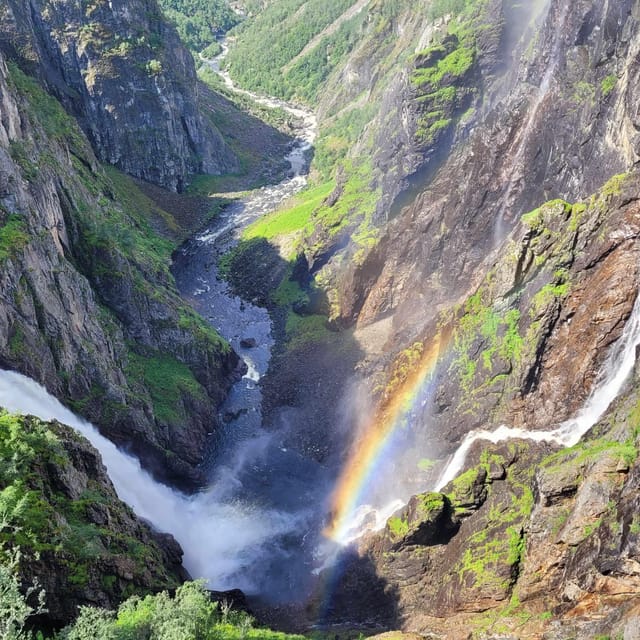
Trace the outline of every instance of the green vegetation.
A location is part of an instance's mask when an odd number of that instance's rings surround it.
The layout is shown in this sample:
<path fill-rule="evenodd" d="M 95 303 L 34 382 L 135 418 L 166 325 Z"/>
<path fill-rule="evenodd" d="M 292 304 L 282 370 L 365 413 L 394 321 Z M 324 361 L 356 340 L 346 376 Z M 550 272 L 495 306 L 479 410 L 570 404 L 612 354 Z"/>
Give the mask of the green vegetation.
<path fill-rule="evenodd" d="M 29 564 L 38 564 L 37 555 L 47 555 L 49 563 L 55 564 L 69 585 L 81 587 L 89 583 L 98 566 L 103 566 L 117 558 L 128 558 L 132 576 L 128 583 L 137 581 L 144 575 L 155 580 L 160 588 L 173 584 L 173 580 L 165 574 L 156 573 L 159 567 L 159 551 L 155 545 L 142 546 L 137 538 L 130 537 L 125 531 L 96 524 L 88 514 L 97 512 L 105 514 L 108 521 L 119 524 L 127 508 L 117 499 L 115 493 L 107 493 L 101 484 L 91 478 L 78 496 L 59 479 L 68 477 L 63 470 L 73 468 L 73 460 L 66 447 L 75 452 L 76 443 L 83 439 L 70 429 L 61 425 L 53 426 L 34 418 L 22 418 L 0 411 L 0 543 L 21 547 L 24 555 L 29 557 Z M 125 588 L 125 583 L 113 587 L 116 593 Z"/>
<path fill-rule="evenodd" d="M 303 640 L 303 637 L 255 627 L 253 619 L 246 613 L 234 610 L 224 603 L 220 604 L 212 602 L 204 584 L 198 581 L 185 583 L 178 587 L 172 597 L 165 591 L 144 597 L 134 596 L 129 598 L 115 611 L 86 606 L 80 608 L 77 619 L 70 625 L 54 635 L 51 640 L 85 640 L 92 638 L 103 640 Z M 3 640 L 44 640 L 45 636 L 41 632 L 35 633 L 25 628 L 29 618 L 43 611 L 44 593 L 36 587 L 29 588 L 26 594 L 22 593 L 18 575 L 19 551 L 0 555 L 0 634 Z"/>
<path fill-rule="evenodd" d="M 569 293 L 570 289 L 569 274 L 565 269 L 559 269 L 554 272 L 554 280 L 541 288 L 535 295 L 532 301 L 529 313 L 532 318 L 536 318 L 540 313 L 545 311 L 555 300 L 563 299 Z"/>
<path fill-rule="evenodd" d="M 319 39 L 316 46 L 299 58 L 305 47 L 341 16 L 356 0 L 338 0 L 328 3 L 323 0 L 281 0 L 266 7 L 251 20 L 236 27 L 233 32 L 239 38 L 228 58 L 228 66 L 232 75 L 241 85 L 264 94 L 290 98 L 295 97 L 309 101 L 314 99 L 321 84 L 357 43 L 361 24 L 366 17 L 365 11 L 339 25 L 335 31 Z"/>
<path fill-rule="evenodd" d="M 10 82 L 17 91 L 21 95 L 28 101 L 34 119 L 41 126 L 48 137 L 70 148 L 73 153 L 83 154 L 86 150 L 86 142 L 75 120 L 69 116 L 57 100 L 44 91 L 40 85 L 35 79 L 24 74 L 15 63 L 9 61 L 8 65 Z"/>
<path fill-rule="evenodd" d="M 516 470 L 506 476 L 506 488 L 495 494 L 488 475 L 494 466 L 505 466 L 504 458 L 485 449 L 482 454 L 478 465 L 469 469 L 453 481 L 453 490 L 448 496 L 455 510 L 460 513 L 467 513 L 470 503 L 483 508 L 483 515 L 475 516 L 480 520 L 475 532 L 468 540 L 464 554 L 456 568 L 457 575 L 462 584 L 478 587 L 494 587 L 507 590 L 512 587 L 515 574 L 514 569 L 520 563 L 525 550 L 524 524 L 530 516 L 534 506 L 534 498 L 527 470 L 521 477 Z"/>
<path fill-rule="evenodd" d="M 441 133 L 445 131 L 453 124 L 473 112 L 473 98 L 475 90 L 469 78 L 473 71 L 476 60 L 476 44 L 475 39 L 478 29 L 482 28 L 482 18 L 478 19 L 474 11 L 478 4 L 475 0 L 448 0 L 431 4 L 431 17 L 441 16 L 446 13 L 461 14 L 459 18 L 449 23 L 446 38 L 417 53 L 414 57 L 414 67 L 410 80 L 416 95 L 415 100 L 421 112 L 416 132 L 416 139 L 423 144 L 430 145 L 436 143 Z"/>
<path fill-rule="evenodd" d="M 423 458 L 418 461 L 417 466 L 420 471 L 427 472 L 431 470 L 435 465 L 437 461 L 427 458 Z"/>
<path fill-rule="evenodd" d="M 617 84 L 618 80 L 617 76 L 614 74 L 610 74 L 603 79 L 601 83 L 601 91 L 603 97 L 607 97 L 615 88 Z"/>
<path fill-rule="evenodd" d="M 242 236 L 246 240 L 257 238 L 263 238 L 268 240 L 281 236 L 304 230 L 308 226 L 313 214 L 319 209 L 336 186 L 333 181 L 311 187 L 295 197 L 287 203 L 287 207 L 276 211 L 258 220 L 246 229 Z"/>
<path fill-rule="evenodd" d="M 19 548 L 8 550 L 0 545 L 0 637 L 4 640 L 29 640 L 33 639 L 33 634 L 25 630 L 26 623 L 29 618 L 42 612 L 44 608 L 44 593 L 38 589 L 37 584 L 28 588 L 24 594 L 19 575 L 19 567 L 21 556 Z"/>
<path fill-rule="evenodd" d="M 150 394 L 156 418 L 166 424 L 177 425 L 184 425 L 189 420 L 185 412 L 183 400 L 185 396 L 201 400 L 206 399 L 206 391 L 197 381 L 189 368 L 169 355 L 158 353 L 147 356 L 129 352 L 129 362 L 126 372 L 130 385 L 135 388 L 141 381 Z"/>
<path fill-rule="evenodd" d="M 548 470 L 567 468 L 564 466 L 570 464 L 577 467 L 582 467 L 599 459 L 606 455 L 616 461 L 621 460 L 630 465 L 638 458 L 638 449 L 635 443 L 635 437 L 630 437 L 625 443 L 610 439 L 606 437 L 593 440 L 585 440 L 570 448 L 563 449 L 546 457 L 539 465 Z"/>
<path fill-rule="evenodd" d="M 448 15 L 456 16 L 463 12 L 468 7 L 472 5 L 477 0 L 432 0 L 429 10 L 429 14 L 432 19 L 436 19 Z"/>
<path fill-rule="evenodd" d="M 277 211 L 249 226 L 242 235 L 245 240 L 260 238 L 269 239 L 293 233 L 299 233 L 300 240 L 308 238 L 318 229 L 325 231 L 331 237 L 348 228 L 352 229 L 351 238 L 359 247 L 368 248 L 374 246 L 377 241 L 377 232 L 372 225 L 372 219 L 380 192 L 370 184 L 373 171 L 370 162 L 364 161 L 358 164 L 345 163 L 345 172 L 348 177 L 339 186 L 333 181 L 310 187 L 296 196 L 291 206 Z M 290 257 L 296 255 L 294 250 Z"/>
<path fill-rule="evenodd" d="M 122 604 L 116 613 L 88 607 L 82 608 L 76 622 L 59 634 L 59 640 L 85 640 L 90 637 L 105 638 L 112 640 L 180 640 L 188 638 L 195 640 L 293 640 L 301 637 L 254 627 L 252 618 L 247 613 L 231 610 L 225 606 L 212 603 L 202 582 L 188 582 L 179 587 L 173 597 L 165 592 L 143 598 L 133 597 Z"/>
<path fill-rule="evenodd" d="M 368 101 L 362 106 L 352 106 L 331 120 L 323 122 L 322 127 L 315 145 L 315 152 L 313 162 L 314 169 L 318 172 L 323 180 L 330 179 L 337 164 L 346 158 L 350 149 L 361 137 L 367 124 L 372 120 L 379 108 L 375 102 Z"/>
<path fill-rule="evenodd" d="M 4 224 L 0 225 L 0 264 L 11 258 L 15 257 L 29 242 L 29 238 L 23 218 L 15 214 L 9 216 Z"/>
<path fill-rule="evenodd" d="M 227 31 L 240 22 L 240 16 L 232 10 L 226 0 L 159 0 L 159 4 L 167 18 L 174 23 L 182 40 L 192 52 L 197 53 L 201 52 L 215 42 L 216 37 Z M 215 55 L 218 51 L 210 49 L 203 54 L 208 56 Z"/>
<path fill-rule="evenodd" d="M 286 333 L 288 344 L 288 348 L 292 349 L 299 345 L 303 345 L 315 342 L 325 342 L 331 335 L 326 326 L 326 317 L 318 315 L 302 316 L 290 311 L 287 316 L 286 325 Z"/>
<path fill-rule="evenodd" d="M 431 60 L 435 59 L 435 63 L 426 67 L 422 67 L 418 66 L 411 76 L 411 81 L 414 86 L 419 89 L 439 85 L 446 76 L 458 77 L 464 75 L 473 65 L 475 58 L 475 52 L 472 48 L 463 46 L 452 50 L 449 54 L 442 58 L 432 55 L 443 50 L 442 45 L 437 45 L 430 49 L 418 54 L 418 58 L 423 57 Z"/>
<path fill-rule="evenodd" d="M 454 348 L 457 356 L 451 367 L 460 374 L 462 386 L 469 390 L 476 374 L 478 363 L 482 363 L 484 369 L 490 373 L 493 369 L 495 357 L 516 365 L 520 360 L 523 344 L 523 340 L 519 333 L 520 311 L 516 309 L 510 309 L 505 312 L 492 306 L 486 306 L 484 300 L 489 297 L 489 291 L 481 289 L 467 300 L 464 306 L 464 313 L 460 319 L 454 335 Z M 478 357 L 472 355 L 472 346 L 477 339 L 481 339 L 483 347 Z"/>
<path fill-rule="evenodd" d="M 408 377 L 419 363 L 422 357 L 424 350 L 424 344 L 421 342 L 416 342 L 399 353 L 392 364 L 390 376 L 384 391 L 387 398 L 392 398 L 402 386 Z"/>
<path fill-rule="evenodd" d="M 391 517 L 387 522 L 387 526 L 392 535 L 396 538 L 401 538 L 407 535 L 409 531 L 409 526 L 408 522 L 398 517 Z"/>

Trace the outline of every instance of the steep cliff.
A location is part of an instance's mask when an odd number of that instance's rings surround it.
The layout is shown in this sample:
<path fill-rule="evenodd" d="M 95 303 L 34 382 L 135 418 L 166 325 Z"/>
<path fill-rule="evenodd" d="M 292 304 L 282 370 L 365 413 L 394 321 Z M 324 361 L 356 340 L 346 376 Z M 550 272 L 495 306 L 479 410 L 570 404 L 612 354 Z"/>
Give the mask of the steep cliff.
<path fill-rule="evenodd" d="M 239 359 L 223 341 L 180 300 L 169 271 L 172 246 L 152 229 L 153 217 L 167 216 L 142 195 L 132 181 L 113 169 L 102 167 L 75 121 L 37 83 L 0 57 L 0 197 L 1 245 L 0 364 L 33 377 L 96 424 L 113 440 L 129 446 L 159 475 L 190 483 L 198 479 L 205 438 L 216 426 L 215 411 L 233 377 Z"/>
<path fill-rule="evenodd" d="M 576 448 L 517 441 L 498 446 L 478 441 L 471 450 L 464 474 L 437 494 L 419 493 L 435 485 L 440 471 L 469 431 L 506 425 L 535 433 L 552 430 L 581 409 L 601 380 L 609 348 L 618 342 L 634 308 L 638 289 L 638 37 L 640 4 L 632 0 L 613 3 L 548 1 L 532 3 L 480 0 L 467 2 L 369 3 L 355 42 L 316 89 L 321 119 L 312 186 L 296 203 L 246 232 L 246 240 L 265 239 L 290 269 L 270 303 L 288 308 L 287 327 L 314 326 L 307 335 L 289 335 L 289 362 L 301 342 L 331 346 L 319 312 L 361 348 L 356 377 L 361 383 L 350 424 L 363 431 L 353 441 L 354 476 L 370 471 L 368 479 L 385 497 L 386 483 L 417 494 L 387 524 L 384 533 L 365 539 L 344 576 L 327 575 L 322 587 L 334 591 L 328 621 L 364 621 L 434 637 L 631 637 L 638 624 L 637 537 L 633 500 L 637 471 L 637 373 L 615 402 Z M 382 450 L 389 456 L 387 476 L 377 467 Z M 282 404 L 303 404 L 287 395 Z M 347 498 L 355 501 L 356 480 Z"/>
<path fill-rule="evenodd" d="M 182 190 L 192 173 L 222 174 L 238 170 L 238 162 L 207 115 L 201 109 L 193 59 L 179 39 L 175 29 L 165 22 L 155 0 L 81 2 L 42 0 L 25 2 L 12 0 L 0 7 L 0 49 L 19 62 L 27 72 L 37 75 L 47 88 L 78 121 L 89 139 L 99 159 L 114 165 L 129 174 L 174 190 Z"/>
<path fill-rule="evenodd" d="M 466 288 L 485 253 L 493 248 L 523 213 L 552 198 L 561 197 L 573 201 L 594 191 L 614 174 L 633 165 L 637 158 L 634 98 L 637 71 L 635 42 L 631 35 L 637 28 L 637 8 L 633 2 L 596 6 L 589 2 L 570 5 L 551 2 L 531 47 L 505 72 L 491 75 L 479 85 L 490 109 L 477 108 L 467 125 L 468 132 L 458 134 L 444 164 L 411 192 L 411 202 L 383 233 L 377 247 L 337 297 L 343 302 L 342 316 L 365 323 L 381 314 L 397 312 L 398 322 L 418 327 L 431 315 L 424 305 L 433 308 L 446 298 L 452 299 Z M 483 17 L 490 25 L 501 24 L 490 3 L 480 3 L 484 9 Z M 483 50 L 475 43 L 472 48 L 478 67 L 483 67 Z M 429 71 L 432 81 L 443 73 L 441 83 L 452 75 L 437 68 Z M 447 272 L 447 287 L 441 286 L 437 273 Z M 361 294 L 359 282 L 376 282 Z M 447 32 L 455 32 L 458 26 L 454 21 Z M 503 39 L 511 32 L 504 27 Z"/>

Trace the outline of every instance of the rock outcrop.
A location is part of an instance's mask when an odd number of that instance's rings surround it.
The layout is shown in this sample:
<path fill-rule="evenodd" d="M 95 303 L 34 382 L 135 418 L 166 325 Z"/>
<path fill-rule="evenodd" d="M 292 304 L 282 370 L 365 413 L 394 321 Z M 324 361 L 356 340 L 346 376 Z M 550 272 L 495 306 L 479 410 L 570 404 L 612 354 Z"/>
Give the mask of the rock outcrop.
<path fill-rule="evenodd" d="M 46 87 L 80 123 L 99 159 L 114 165 L 129 174 L 174 190 L 182 190 L 192 173 L 222 174 L 238 170 L 237 159 L 207 116 L 200 110 L 197 81 L 192 57 L 180 41 L 174 28 L 165 21 L 155 0 L 78 2 L 43 0 L 9 0 L 0 11 L 0 50 L 17 60 L 28 73 L 36 74 Z"/>
<path fill-rule="evenodd" d="M 56 629 L 76 618 L 78 606 L 86 605 L 114 608 L 131 593 L 146 593 L 175 588 L 188 577 L 181 565 L 182 549 L 171 536 L 156 533 L 138 519 L 127 505 L 119 500 L 97 451 L 72 429 L 56 422 L 44 423 L 33 417 L 15 417 L 0 413 L 0 457 L 2 464 L 0 487 L 3 497 L 3 528 L 0 537 L 21 547 L 20 575 L 25 584 L 35 584 L 46 592 L 46 611 L 41 620 Z"/>
<path fill-rule="evenodd" d="M 638 467 L 638 373 L 579 445 L 557 451 L 557 444 L 533 444 L 516 440 L 498 446 L 478 440 L 469 454 L 466 470 L 438 494 L 419 494 L 389 520 L 384 532 L 364 538 L 339 587 L 333 614 L 338 621 L 356 611 L 368 622 L 447 639 L 467 638 L 472 631 L 484 637 L 507 629 L 521 638 L 587 638 L 624 632 L 636 619 L 640 598 L 637 559 L 640 552 L 635 499 Z M 600 192 L 583 203 L 551 202 L 525 216 L 506 242 L 482 264 L 485 277 L 474 293 L 439 320 L 451 324 L 451 352 L 443 361 L 436 392 L 420 418 L 413 414 L 413 428 L 421 432 L 413 447 L 441 458 L 473 428 L 495 429 L 501 424 L 548 431 L 579 412 L 600 378 L 609 347 L 619 339 L 638 296 L 640 220 L 640 177 L 633 172 L 613 178 Z M 344 592 L 358 591 L 358 601 Z M 370 575 L 376 575 L 376 583 L 369 587 Z"/>

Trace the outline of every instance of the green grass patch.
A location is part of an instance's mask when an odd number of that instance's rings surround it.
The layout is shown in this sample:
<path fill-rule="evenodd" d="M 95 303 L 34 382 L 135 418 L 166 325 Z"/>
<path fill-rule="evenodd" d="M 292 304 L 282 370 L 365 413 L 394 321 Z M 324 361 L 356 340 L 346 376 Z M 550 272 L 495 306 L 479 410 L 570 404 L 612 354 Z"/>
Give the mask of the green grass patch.
<path fill-rule="evenodd" d="M 24 220 L 21 216 L 13 214 L 7 217 L 7 221 L 0 227 L 0 264 L 15 256 L 29 243 L 29 237 Z"/>
<path fill-rule="evenodd" d="M 267 239 L 272 239 L 279 236 L 286 235 L 303 230 L 309 224 L 312 213 L 318 209 L 335 188 L 335 182 L 330 181 L 311 188 L 297 195 L 288 208 L 277 211 L 262 218 L 250 225 L 243 233 L 243 238 L 248 240 L 259 237 Z"/>
<path fill-rule="evenodd" d="M 206 391 L 195 378 L 190 369 L 185 365 L 169 355 L 157 353 L 153 355 L 144 356 L 130 351 L 128 366 L 125 373 L 134 389 L 137 381 L 141 381 L 149 392 L 153 405 L 154 414 L 158 420 L 164 423 L 174 425 L 180 425 L 185 423 L 187 419 L 183 409 L 183 396 L 187 395 L 203 401 L 206 397 Z"/>
<path fill-rule="evenodd" d="M 301 316 L 290 310 L 287 316 L 286 327 L 285 329 L 289 348 L 294 348 L 311 343 L 324 342 L 332 335 L 326 326 L 327 320 L 325 316 L 317 315 Z"/>

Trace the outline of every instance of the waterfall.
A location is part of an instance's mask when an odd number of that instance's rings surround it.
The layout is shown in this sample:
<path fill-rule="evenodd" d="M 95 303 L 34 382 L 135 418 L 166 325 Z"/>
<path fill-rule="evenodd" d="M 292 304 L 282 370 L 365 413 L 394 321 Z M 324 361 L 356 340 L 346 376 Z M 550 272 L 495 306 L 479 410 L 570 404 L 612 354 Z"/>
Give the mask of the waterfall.
<path fill-rule="evenodd" d="M 0 405 L 12 412 L 33 415 L 43 420 L 56 420 L 68 425 L 87 438 L 100 453 L 119 497 L 131 507 L 137 515 L 146 520 L 158 531 L 170 533 L 178 540 L 184 551 L 184 566 L 194 578 L 203 577 L 207 579 L 211 588 L 219 590 L 241 588 L 248 593 L 255 592 L 256 586 L 252 578 L 252 569 L 256 561 L 276 537 L 293 529 L 296 523 L 290 514 L 265 509 L 255 504 L 239 501 L 225 502 L 224 495 L 234 478 L 221 478 L 206 491 L 192 496 L 188 496 L 157 482 L 143 469 L 136 458 L 120 450 L 91 424 L 75 415 L 33 380 L 14 372 L 0 370 Z"/>
<path fill-rule="evenodd" d="M 565 447 L 574 446 L 596 424 L 619 394 L 634 367 L 636 359 L 636 349 L 640 343 L 640 295 L 638 295 L 631 313 L 621 337 L 611 348 L 592 391 L 585 404 L 575 417 L 564 422 L 551 431 L 529 431 L 519 428 L 511 428 L 503 425 L 493 431 L 481 430 L 470 432 L 465 438 L 442 473 L 434 489 L 439 492 L 462 471 L 469 450 L 476 441 L 481 440 L 497 443 L 512 439 L 524 439 L 539 442 L 552 442 Z"/>
<path fill-rule="evenodd" d="M 505 231 L 504 224 L 504 218 L 509 206 L 509 200 L 518 182 L 522 177 L 518 170 L 523 161 L 525 150 L 538 116 L 539 111 L 548 94 L 551 87 L 551 82 L 559 64 L 562 39 L 562 34 L 565 28 L 571 6 L 571 2 L 564 2 L 555 30 L 553 48 L 534 101 L 530 106 L 526 121 L 507 154 L 511 159 L 508 165 L 511 169 L 506 187 L 502 196 L 502 204 L 496 219 L 494 233 L 496 244 L 502 240 Z"/>

